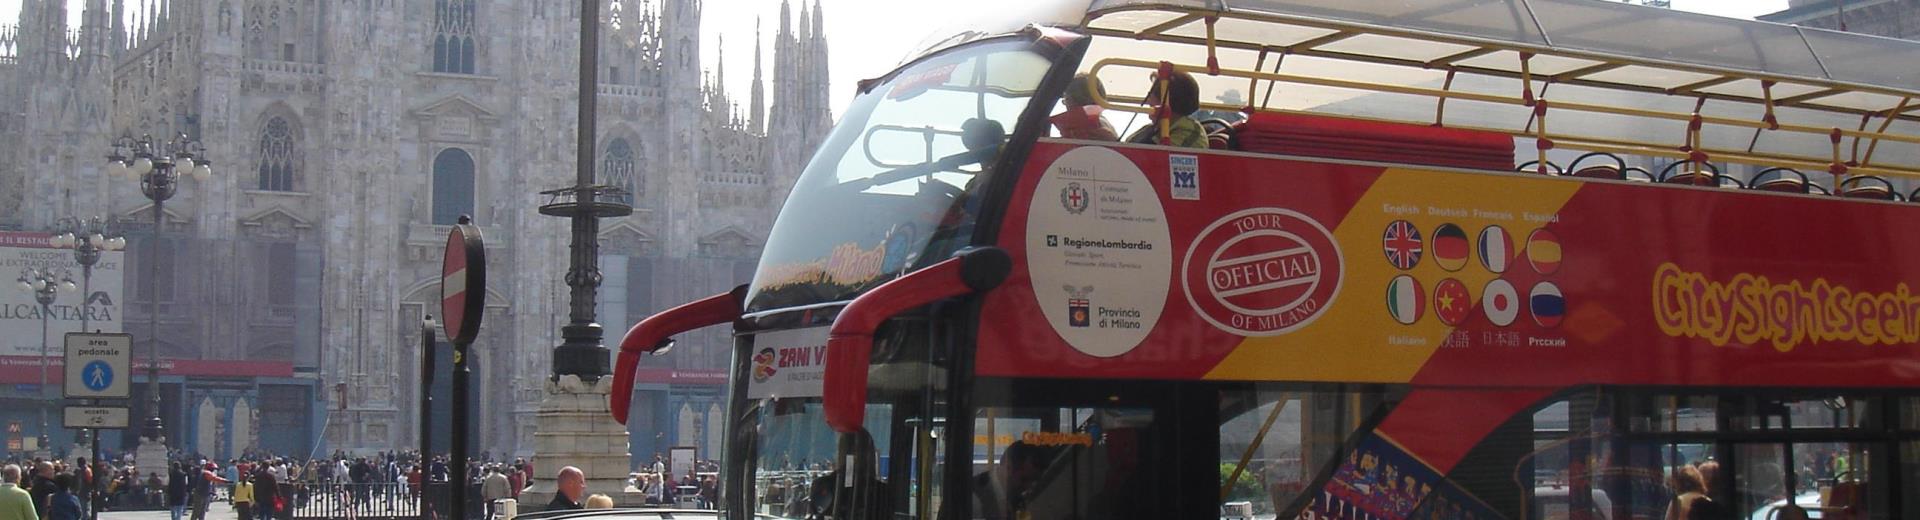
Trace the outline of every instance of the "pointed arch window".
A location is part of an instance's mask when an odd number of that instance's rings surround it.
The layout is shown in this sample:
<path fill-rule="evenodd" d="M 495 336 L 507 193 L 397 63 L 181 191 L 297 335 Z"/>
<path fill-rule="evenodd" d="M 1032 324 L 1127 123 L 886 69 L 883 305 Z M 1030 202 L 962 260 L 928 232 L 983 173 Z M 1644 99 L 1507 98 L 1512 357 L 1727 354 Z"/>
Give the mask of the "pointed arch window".
<path fill-rule="evenodd" d="M 636 154 L 628 141 L 623 138 L 616 138 L 608 146 L 607 150 L 603 155 L 601 167 L 602 179 L 605 184 L 625 190 L 626 193 L 619 196 L 620 201 L 631 206 L 642 192 L 637 169 Z"/>
<path fill-rule="evenodd" d="M 433 161 L 432 184 L 432 223 L 436 225 L 449 225 L 456 224 L 460 215 L 473 215 L 475 204 L 475 186 L 474 161 L 468 153 L 458 148 L 449 148 L 440 152 Z"/>
<path fill-rule="evenodd" d="M 476 50 L 474 37 L 477 8 L 474 0 L 435 0 L 433 52 L 433 71 L 443 73 L 476 74 Z"/>
<path fill-rule="evenodd" d="M 257 185 L 259 190 L 268 191 L 295 191 L 297 148 L 291 126 L 283 117 L 272 117 L 264 127 L 260 139 L 257 169 Z"/>

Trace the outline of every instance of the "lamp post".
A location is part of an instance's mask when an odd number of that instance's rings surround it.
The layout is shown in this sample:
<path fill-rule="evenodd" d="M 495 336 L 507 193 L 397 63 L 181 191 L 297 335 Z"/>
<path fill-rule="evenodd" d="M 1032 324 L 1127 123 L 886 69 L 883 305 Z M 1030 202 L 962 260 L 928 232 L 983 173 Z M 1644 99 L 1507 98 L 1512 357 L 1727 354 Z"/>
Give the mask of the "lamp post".
<path fill-rule="evenodd" d="M 40 308 L 40 316 L 42 323 L 42 337 L 40 359 L 40 376 L 39 391 L 42 397 L 40 401 L 40 429 L 39 442 L 42 450 L 49 450 L 49 405 L 54 399 L 47 395 L 48 376 L 50 353 L 49 328 L 51 308 L 59 292 L 63 290 L 71 292 L 75 289 L 75 284 L 65 269 L 34 268 L 30 267 L 23 270 L 17 281 L 21 290 L 32 293 Z"/>
<path fill-rule="evenodd" d="M 69 217 L 60 220 L 58 227 L 66 232 L 52 238 L 52 245 L 57 248 L 73 250 L 75 262 L 82 267 L 81 295 L 82 299 L 80 310 L 81 332 L 91 332 L 90 323 L 91 314 L 90 309 L 92 293 L 90 282 L 93 267 L 100 259 L 104 252 L 123 250 L 127 242 L 111 230 L 107 220 L 99 215 L 85 219 Z"/>
<path fill-rule="evenodd" d="M 205 147 L 185 134 L 179 134 L 168 140 L 159 142 L 146 135 L 136 138 L 126 134 L 111 142 L 106 171 L 110 177 L 138 180 L 143 195 L 153 202 L 154 244 L 158 244 L 164 230 L 164 202 L 175 195 L 181 174 L 188 173 L 197 180 L 205 181 L 212 175 L 211 162 L 201 156 Z M 150 338 L 148 377 L 148 415 L 143 432 L 145 440 L 158 442 L 164 439 L 164 424 L 160 414 L 158 339 L 159 289 L 158 247 L 150 247 L 148 259 L 150 298 Z"/>
<path fill-rule="evenodd" d="M 580 17 L 581 43 L 577 107 L 576 180 L 574 186 L 541 192 L 556 199 L 538 209 L 541 214 L 571 219 L 570 263 L 565 279 L 570 288 L 568 324 L 561 327 L 563 343 L 553 350 L 552 368 L 554 380 L 566 375 L 578 376 L 585 381 L 594 381 L 609 373 L 609 352 L 603 343 L 603 330 L 596 317 L 597 291 L 603 279 L 598 264 L 600 219 L 630 215 L 633 209 L 618 199 L 626 193 L 617 187 L 596 184 L 594 171 L 597 101 L 597 54 L 600 17 L 591 15 Z M 581 13 L 599 13 L 599 0 L 581 0 Z M 603 195 L 611 195 L 613 200 L 599 199 Z"/>
<path fill-rule="evenodd" d="M 53 247 L 73 250 L 75 262 L 81 266 L 82 270 L 79 310 L 82 333 L 94 331 L 90 326 L 92 308 L 91 274 L 94 266 L 105 252 L 124 249 L 126 240 L 112 231 L 106 218 L 99 216 L 86 218 L 63 217 L 56 226 L 66 232 L 51 238 Z M 101 447 L 99 429 L 85 430 L 92 451 L 90 460 L 96 466 L 94 475 L 105 475 L 98 470 Z M 96 519 L 103 499 L 97 488 L 90 483 L 88 489 L 91 518 Z"/>

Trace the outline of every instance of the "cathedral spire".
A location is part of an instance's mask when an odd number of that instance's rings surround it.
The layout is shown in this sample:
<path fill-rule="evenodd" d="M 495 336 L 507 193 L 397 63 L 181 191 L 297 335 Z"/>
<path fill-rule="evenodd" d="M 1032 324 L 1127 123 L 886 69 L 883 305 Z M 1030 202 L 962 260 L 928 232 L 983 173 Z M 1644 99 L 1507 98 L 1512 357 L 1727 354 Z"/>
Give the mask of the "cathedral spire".
<path fill-rule="evenodd" d="M 751 133 L 760 134 L 764 133 L 763 123 L 765 103 L 762 73 L 762 48 L 763 44 L 760 26 L 760 20 L 756 16 L 756 28 L 754 42 L 754 57 L 748 121 Z"/>
<path fill-rule="evenodd" d="M 108 0 L 87 0 L 82 13 L 79 65 L 76 72 L 78 79 L 83 82 L 97 81 L 85 78 L 92 75 L 102 75 L 111 68 L 111 38 L 109 32 L 112 26 L 109 21 Z"/>
<path fill-rule="evenodd" d="M 824 41 L 825 37 L 825 30 L 823 18 L 823 13 L 821 5 L 821 0 L 815 0 L 813 8 L 811 23 L 813 27 L 813 35 L 815 40 Z"/>
<path fill-rule="evenodd" d="M 127 15 L 125 4 L 125 0 L 112 0 L 110 33 L 111 59 L 110 63 L 117 63 L 120 56 L 124 54 L 126 46 L 126 24 L 125 20 Z"/>
<path fill-rule="evenodd" d="M 803 2 L 801 9 L 798 33 L 798 39 L 803 41 L 810 40 L 813 31 L 811 25 L 811 19 L 805 12 L 805 6 Z"/>

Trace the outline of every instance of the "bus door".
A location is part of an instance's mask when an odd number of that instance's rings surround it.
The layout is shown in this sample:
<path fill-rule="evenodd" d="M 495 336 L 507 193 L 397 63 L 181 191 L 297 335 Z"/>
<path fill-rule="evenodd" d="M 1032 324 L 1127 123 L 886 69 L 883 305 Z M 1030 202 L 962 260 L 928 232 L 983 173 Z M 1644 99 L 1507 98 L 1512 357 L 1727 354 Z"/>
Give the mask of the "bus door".
<path fill-rule="evenodd" d="M 971 479 L 967 482 L 970 519 L 1129 518 L 1211 518 L 1219 516 L 1218 487 L 1218 392 L 1208 386 L 1156 381 L 1129 381 L 1122 384 L 1083 381 L 1003 379 L 982 378 L 976 386 Z"/>

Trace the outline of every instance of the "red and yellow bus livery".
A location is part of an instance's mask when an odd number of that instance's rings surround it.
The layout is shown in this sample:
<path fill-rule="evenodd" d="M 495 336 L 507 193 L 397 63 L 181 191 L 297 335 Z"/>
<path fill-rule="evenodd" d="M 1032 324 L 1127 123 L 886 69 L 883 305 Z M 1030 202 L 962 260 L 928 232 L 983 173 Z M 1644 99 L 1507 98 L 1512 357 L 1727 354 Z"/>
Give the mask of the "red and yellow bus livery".
<path fill-rule="evenodd" d="M 752 284 L 653 316 L 627 333 L 618 362 L 612 414 L 624 420 L 632 370 L 675 333 L 725 323 L 737 333 L 722 505 L 730 517 L 975 519 L 1081 518 L 1520 519 L 1890 519 L 1920 516 L 1920 244 L 1907 231 L 1920 209 L 1903 195 L 1920 172 L 1920 121 L 1908 109 L 1920 86 L 1888 65 L 1920 44 L 1586 0 L 1307 1 L 1107 0 L 1040 6 L 1020 24 L 973 26 L 868 83 L 792 189 Z"/>

